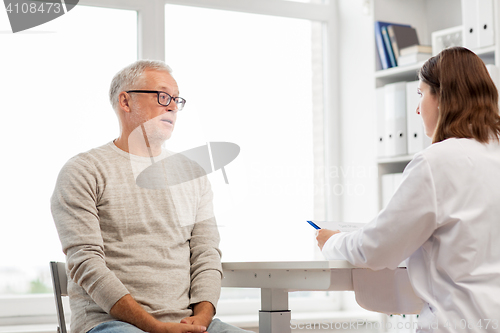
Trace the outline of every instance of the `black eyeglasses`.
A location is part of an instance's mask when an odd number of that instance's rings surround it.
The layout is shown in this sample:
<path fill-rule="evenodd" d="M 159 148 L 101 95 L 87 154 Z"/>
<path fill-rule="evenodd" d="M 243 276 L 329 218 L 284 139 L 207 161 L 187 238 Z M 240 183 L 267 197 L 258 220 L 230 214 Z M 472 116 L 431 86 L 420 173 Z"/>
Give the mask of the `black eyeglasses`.
<path fill-rule="evenodd" d="M 171 103 L 172 99 L 176 103 L 178 111 L 182 110 L 185 105 L 186 101 L 186 100 L 180 97 L 173 97 L 167 93 L 162 91 L 146 90 L 130 90 L 125 92 L 130 93 L 156 93 L 157 95 L 157 99 L 159 104 L 163 106 L 167 106 Z"/>

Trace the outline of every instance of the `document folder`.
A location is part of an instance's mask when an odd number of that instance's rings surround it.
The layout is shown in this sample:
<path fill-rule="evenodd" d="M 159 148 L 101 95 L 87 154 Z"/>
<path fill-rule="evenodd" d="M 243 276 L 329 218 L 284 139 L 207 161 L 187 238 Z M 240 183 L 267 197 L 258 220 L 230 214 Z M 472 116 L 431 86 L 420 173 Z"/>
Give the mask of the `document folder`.
<path fill-rule="evenodd" d="M 478 39 L 478 34 L 477 27 L 478 25 L 477 0 L 462 0 L 462 14 L 463 36 L 463 46 L 470 49 L 474 49 L 478 47 L 479 44 Z"/>
<path fill-rule="evenodd" d="M 494 45 L 493 12 L 493 0 L 476 0 L 477 4 L 478 26 L 477 25 L 478 33 L 478 47 L 480 48 L 489 46 Z"/>
<path fill-rule="evenodd" d="M 408 154 L 414 154 L 428 147 L 431 143 L 431 139 L 426 136 L 424 131 L 423 122 L 421 116 L 416 113 L 416 110 L 419 102 L 419 98 L 417 91 L 419 81 L 406 82 L 406 93 L 407 109 L 408 149 Z"/>
<path fill-rule="evenodd" d="M 385 113 L 385 92 L 384 87 L 376 88 L 376 112 L 377 122 L 376 120 L 377 128 L 377 138 L 376 136 L 377 144 L 377 157 L 383 157 L 387 156 L 387 143 L 388 139 L 386 135 L 385 122 L 386 124 Z"/>
<path fill-rule="evenodd" d="M 398 82 L 396 83 L 388 84 L 384 86 L 385 92 L 386 127 L 387 147 L 386 149 L 388 156 L 407 155 L 407 144 L 406 105 L 406 82 Z"/>

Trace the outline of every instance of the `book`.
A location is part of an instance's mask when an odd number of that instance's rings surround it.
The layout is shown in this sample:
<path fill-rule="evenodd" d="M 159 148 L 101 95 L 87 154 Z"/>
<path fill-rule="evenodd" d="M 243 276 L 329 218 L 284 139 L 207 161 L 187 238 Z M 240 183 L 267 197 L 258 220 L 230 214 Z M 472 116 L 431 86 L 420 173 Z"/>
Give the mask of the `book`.
<path fill-rule="evenodd" d="M 384 44 L 386 47 L 389 58 L 389 59 L 391 66 L 389 67 L 396 67 L 397 65 L 396 60 L 391 44 L 390 38 L 387 30 L 387 26 L 384 26 L 380 29 L 382 29 L 382 37 L 383 35 Z"/>
<path fill-rule="evenodd" d="M 380 60 L 382 69 L 387 69 L 392 67 L 390 61 L 388 52 L 383 39 L 382 31 L 382 27 L 392 25 L 405 26 L 409 27 L 409 25 L 406 25 L 394 23 L 379 21 L 375 21 L 375 35 L 377 51 L 379 55 Z"/>
<path fill-rule="evenodd" d="M 400 49 L 400 56 L 409 54 L 418 53 L 432 53 L 432 46 L 428 45 L 415 45 Z"/>
<path fill-rule="evenodd" d="M 397 63 L 400 54 L 400 50 L 407 47 L 414 45 L 418 45 L 419 43 L 417 33 L 415 28 L 407 26 L 389 25 L 387 28 L 391 43 L 395 58 Z"/>
<path fill-rule="evenodd" d="M 426 60 L 430 58 L 432 55 L 431 53 L 411 53 L 413 54 L 409 54 L 402 56 L 401 55 L 398 59 L 398 66 L 404 66 L 421 62 Z"/>

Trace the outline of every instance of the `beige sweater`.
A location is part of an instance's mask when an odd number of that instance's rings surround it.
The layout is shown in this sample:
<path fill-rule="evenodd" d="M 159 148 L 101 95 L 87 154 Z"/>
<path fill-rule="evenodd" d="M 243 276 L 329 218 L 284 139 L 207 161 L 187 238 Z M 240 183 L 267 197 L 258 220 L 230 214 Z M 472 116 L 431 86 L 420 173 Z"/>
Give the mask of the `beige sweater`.
<path fill-rule="evenodd" d="M 68 161 L 61 171 L 51 200 L 53 216 L 67 261 L 67 268 L 70 279 L 68 287 L 72 314 L 70 330 L 74 333 L 84 333 L 99 324 L 113 319 L 109 314 L 111 307 L 123 296 L 130 293 L 140 305 L 159 320 L 176 322 L 185 317 L 192 315 L 190 305 L 207 300 L 216 306 L 220 293 L 222 272 L 220 260 L 221 254 L 218 248 L 219 236 L 213 213 L 211 188 L 206 175 L 190 181 L 183 180 L 195 178 L 200 171 L 199 165 L 185 158 L 177 158 L 162 174 L 174 185 L 156 189 L 145 188 L 136 184 L 137 175 L 151 163 L 151 159 L 128 154 L 111 143 L 78 155 Z M 171 154 L 164 151 L 156 160 L 166 161 Z"/>

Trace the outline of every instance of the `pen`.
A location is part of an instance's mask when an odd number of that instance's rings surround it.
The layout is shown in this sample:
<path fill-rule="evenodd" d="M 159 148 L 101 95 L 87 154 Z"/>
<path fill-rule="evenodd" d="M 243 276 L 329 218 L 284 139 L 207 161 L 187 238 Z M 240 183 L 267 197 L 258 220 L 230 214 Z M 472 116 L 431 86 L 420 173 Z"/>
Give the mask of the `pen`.
<path fill-rule="evenodd" d="M 311 226 L 317 230 L 322 229 L 312 221 L 307 221 Z"/>

